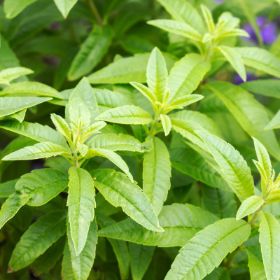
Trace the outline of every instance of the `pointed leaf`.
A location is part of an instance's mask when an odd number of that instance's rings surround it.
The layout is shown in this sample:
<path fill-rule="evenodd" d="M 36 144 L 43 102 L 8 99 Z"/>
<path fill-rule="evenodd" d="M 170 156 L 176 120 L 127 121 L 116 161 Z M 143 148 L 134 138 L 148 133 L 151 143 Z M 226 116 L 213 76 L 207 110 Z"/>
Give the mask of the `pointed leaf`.
<path fill-rule="evenodd" d="M 236 219 L 239 220 L 249 215 L 254 213 L 260 209 L 264 204 L 265 202 L 262 197 L 255 195 L 252 196 L 244 200 L 240 206 L 236 215 Z"/>
<path fill-rule="evenodd" d="M 172 124 L 170 119 L 168 115 L 162 114 L 160 114 L 160 118 L 163 129 L 165 136 L 168 136 L 172 128 Z"/>
<path fill-rule="evenodd" d="M 68 15 L 70 11 L 78 1 L 79 0 L 54 0 L 55 3 L 57 7 L 61 13 L 64 18 L 66 18 Z"/>
<path fill-rule="evenodd" d="M 12 67 L 14 68 L 9 68 L 1 70 L 0 73 L 0 84 L 4 84 L 9 85 L 11 81 L 12 81 L 19 78 L 20 77 L 33 73 L 33 71 L 27 68 L 23 67 Z"/>
<path fill-rule="evenodd" d="M 10 19 L 15 17 L 20 13 L 27 7 L 33 3 L 37 1 L 38 0 L 5 0 L 4 3 L 4 9 L 6 16 L 6 17 Z"/>
<path fill-rule="evenodd" d="M 266 130 L 275 129 L 279 129 L 280 127 L 280 111 L 278 111 L 274 117 L 272 119 L 267 125 L 265 128 Z"/>

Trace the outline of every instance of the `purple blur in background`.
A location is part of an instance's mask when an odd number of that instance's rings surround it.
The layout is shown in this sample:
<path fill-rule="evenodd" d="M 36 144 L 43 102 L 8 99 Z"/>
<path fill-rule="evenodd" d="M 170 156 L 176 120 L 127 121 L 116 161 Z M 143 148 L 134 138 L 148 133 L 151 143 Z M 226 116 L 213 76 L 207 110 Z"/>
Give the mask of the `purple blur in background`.
<path fill-rule="evenodd" d="M 233 83 L 237 85 L 242 84 L 244 82 L 241 77 L 237 74 L 235 75 L 234 75 L 233 79 Z M 248 81 L 256 80 L 258 78 L 255 75 L 249 72 L 249 73 L 246 74 L 247 80 Z"/>
<path fill-rule="evenodd" d="M 275 22 L 269 21 L 266 17 L 260 16 L 259 18 L 258 16 L 256 21 L 258 26 L 260 30 L 260 34 L 262 38 L 264 44 L 269 45 L 271 45 L 277 38 L 277 25 Z M 258 44 L 258 40 L 255 32 L 254 31 L 252 26 L 248 23 L 243 26 L 243 27 L 245 31 L 247 31 L 250 37 L 246 39 L 256 44 Z"/>

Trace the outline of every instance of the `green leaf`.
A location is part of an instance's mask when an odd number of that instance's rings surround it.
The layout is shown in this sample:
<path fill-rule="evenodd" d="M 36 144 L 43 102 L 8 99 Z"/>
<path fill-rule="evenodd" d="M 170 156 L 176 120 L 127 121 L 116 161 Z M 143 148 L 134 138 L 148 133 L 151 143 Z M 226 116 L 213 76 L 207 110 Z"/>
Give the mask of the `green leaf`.
<path fill-rule="evenodd" d="M 251 279 L 266 280 L 267 280 L 265 273 L 262 259 L 251 251 L 252 250 L 247 250 L 248 260 L 248 265 Z"/>
<path fill-rule="evenodd" d="M 56 211 L 47 214 L 41 217 L 29 227 L 21 237 L 14 250 L 11 257 L 9 264 L 11 271 L 17 271 L 29 265 L 30 264 L 47 250 L 53 244 L 63 236 L 65 232 L 65 217 L 64 213 L 60 211 Z"/>
<path fill-rule="evenodd" d="M 66 18 L 68 15 L 70 11 L 78 1 L 79 0 L 54 0 L 54 2 L 56 5 L 58 9 L 64 18 Z"/>
<path fill-rule="evenodd" d="M 182 21 L 186 23 L 187 23 L 200 31 L 205 31 L 205 26 L 203 21 L 200 15 L 196 9 L 188 2 L 184 0 L 157 0 L 167 11 L 175 20 Z"/>
<path fill-rule="evenodd" d="M 206 226 L 216 221 L 218 218 L 211 213 L 201 208 L 188 204 L 181 204 L 175 203 L 167 206 L 163 206 L 161 213 L 159 215 L 160 224 L 163 228 L 165 232 L 155 232 L 145 229 L 130 219 L 126 219 L 122 221 L 103 228 L 99 231 L 99 236 L 100 236 L 128 241 L 135 243 L 149 246 L 170 247 L 175 247 L 182 246 L 197 232 Z"/>
<path fill-rule="evenodd" d="M 69 150 L 62 146 L 49 142 L 41 142 L 43 143 L 38 143 L 32 146 L 28 146 L 11 153 L 5 156 L 2 160 L 7 161 L 32 160 L 43 158 L 47 158 L 60 155 L 65 155 L 69 154 Z"/>
<path fill-rule="evenodd" d="M 27 68 L 23 67 L 15 67 L 11 68 L 8 68 L 0 71 L 0 84 L 4 84 L 9 85 L 11 81 L 12 81 L 22 76 L 24 76 L 33 73 L 33 71 Z"/>
<path fill-rule="evenodd" d="M 123 134 L 119 133 L 120 134 L 112 133 L 102 133 L 96 135 L 86 143 L 95 150 L 97 148 L 115 151 L 124 151 L 139 152 L 143 152 L 143 150 L 141 142 L 137 139 L 132 136 L 127 134 Z"/>
<path fill-rule="evenodd" d="M 146 76 L 148 87 L 157 98 L 157 99 L 161 101 L 164 100 L 165 94 L 166 94 L 167 80 L 168 72 L 165 60 L 159 49 L 155 48 L 154 48 L 149 58 L 147 66 Z"/>
<path fill-rule="evenodd" d="M 259 102 L 250 94 L 245 90 L 240 87 L 232 85 L 233 84 L 222 82 L 216 82 L 209 84 L 209 87 L 214 93 L 224 104 L 229 111 L 243 129 L 247 133 L 251 136 L 256 138 L 263 143 L 271 155 L 280 160 L 280 147 L 276 139 L 275 134 L 271 131 L 264 131 L 265 127 L 269 121 L 269 116 L 266 108 Z"/>
<path fill-rule="evenodd" d="M 144 85 L 136 82 L 131 82 L 130 84 L 142 94 L 146 99 L 150 101 L 151 104 L 154 104 L 157 100 L 156 96 L 154 94 L 151 90 L 152 89 L 150 89 Z"/>
<path fill-rule="evenodd" d="M 95 26 L 84 42 L 82 44 L 79 51 L 74 58 L 71 64 L 68 74 L 68 80 L 75 80 L 87 74 L 95 68 L 102 59 L 108 50 L 110 46 L 112 40 L 112 36 L 111 29 L 107 27 L 103 27 Z"/>
<path fill-rule="evenodd" d="M 71 124 L 78 128 L 82 125 L 83 127 L 87 127 L 93 122 L 95 118 L 98 114 L 98 107 L 96 98 L 92 89 L 86 78 L 83 78 L 78 84 L 72 91 L 68 102 L 66 106 L 66 120 Z"/>
<path fill-rule="evenodd" d="M 81 253 L 85 246 L 88 236 L 90 225 L 94 218 L 94 209 L 96 205 L 95 200 L 95 185 L 93 180 L 90 174 L 85 170 L 81 168 L 71 167 L 69 170 L 68 196 L 67 201 L 68 213 L 69 229 L 71 238 L 75 252 L 77 256 Z"/>
<path fill-rule="evenodd" d="M 218 49 L 222 54 L 235 70 L 242 79 L 244 81 L 246 81 L 246 71 L 243 60 L 241 56 L 238 51 L 234 50 L 236 49 L 231 47 L 225 46 L 219 46 Z"/>
<path fill-rule="evenodd" d="M 0 123 L 0 128 L 7 130 L 12 132 L 29 138 L 34 140 L 38 142 L 46 142 L 44 141 L 51 142 L 63 146 L 67 147 L 67 144 L 64 138 L 56 131 L 52 128 L 46 125 L 42 125 L 38 123 L 24 122 L 20 123 L 16 121 L 12 121 L 8 120 L 10 121 L 4 121 Z"/>
<path fill-rule="evenodd" d="M 165 136 L 168 136 L 172 128 L 172 124 L 170 119 L 168 115 L 164 114 L 160 114 L 160 118 L 162 126 Z"/>
<path fill-rule="evenodd" d="M 116 60 L 107 66 L 90 75 L 88 79 L 91 84 L 116 84 L 114 83 L 120 84 L 124 84 L 132 82 L 137 82 L 142 83 L 146 82 L 146 69 L 148 61 L 150 54 L 145 53 L 143 54 L 137 54 L 131 57 L 121 58 Z M 169 55 L 165 56 L 167 66 L 168 70 L 174 62 L 174 59 Z"/>
<path fill-rule="evenodd" d="M 20 13 L 27 7 L 33 3 L 37 1 L 38 0 L 5 0 L 4 3 L 4 10 L 7 18 L 10 19 L 15 17 Z"/>
<path fill-rule="evenodd" d="M 30 198 L 30 196 L 23 194 L 13 193 L 8 197 L 6 201 L 2 204 L 0 212 L 0 229 L 11 219 L 15 216 L 20 209 L 27 203 Z"/>
<path fill-rule="evenodd" d="M 130 266 L 131 268 L 132 279 L 135 280 L 142 280 L 152 260 L 155 248 L 151 247 L 147 247 L 135 244 L 130 243 L 129 246 L 129 250 L 131 262 Z"/>
<path fill-rule="evenodd" d="M 97 226 L 94 220 L 90 225 L 85 245 L 83 249 L 79 255 L 76 255 L 75 247 L 73 243 L 71 238 L 69 238 L 70 233 L 68 228 L 67 235 L 68 233 L 68 246 L 66 246 L 64 254 L 66 254 L 66 258 L 71 259 L 72 271 L 75 280 L 87 280 L 93 265 L 96 253 L 97 237 Z M 64 280 L 68 280 L 67 276 Z"/>
<path fill-rule="evenodd" d="M 237 221 L 233 218 L 229 218 L 220 220 L 208 226 L 199 232 L 190 240 L 186 244 L 180 251 L 173 263 L 168 273 L 165 278 L 166 280 L 181 279 L 186 279 L 191 280 L 202 279 L 221 263 L 228 253 L 230 253 L 248 239 L 251 230 L 249 225 L 243 221 Z"/>
<path fill-rule="evenodd" d="M 159 232 L 163 230 L 162 229 L 159 224 L 158 220 L 148 199 L 139 186 L 135 182 L 131 182 L 124 174 L 113 170 L 107 169 L 101 169 L 94 172 L 94 176 L 96 177 L 95 185 L 99 191 L 109 203 L 116 207 L 121 207 L 124 212 L 130 217 L 138 223 L 144 227 L 150 230 Z"/>
<path fill-rule="evenodd" d="M 267 279 L 276 280 L 280 278 L 280 268 L 279 264 L 280 260 L 279 250 L 280 246 L 280 238 L 279 233 L 280 229 L 280 225 L 277 219 L 272 215 L 268 213 L 263 213 L 261 219 L 259 230 L 260 235 L 259 236 L 259 240 L 261 247 L 262 256 L 264 265 L 265 272 Z"/>
<path fill-rule="evenodd" d="M 146 111 L 139 107 L 132 105 L 125 105 L 119 107 L 107 110 L 99 115 L 96 119 L 114 123 L 125 124 L 149 124 L 152 120 L 152 118 L 150 114 Z"/>
<path fill-rule="evenodd" d="M 260 209 L 264 204 L 265 202 L 263 198 L 261 196 L 253 195 L 244 200 L 241 204 L 236 215 L 236 219 L 239 220 L 249 215 L 254 213 Z"/>
<path fill-rule="evenodd" d="M 51 113 L 51 119 L 53 123 L 55 126 L 56 130 L 68 140 L 68 141 L 72 139 L 72 133 L 71 129 L 69 125 L 66 121 L 65 119 L 60 116 L 53 113 L 52 115 Z"/>
<path fill-rule="evenodd" d="M 202 81 L 207 72 L 210 70 L 210 64 L 201 56 L 197 54 L 188 54 L 175 63 L 170 72 L 168 82 L 168 86 L 170 90 L 172 98 L 176 97 L 176 98 L 191 94 L 195 90 L 196 90 L 199 85 Z"/>
<path fill-rule="evenodd" d="M 157 136 L 147 140 L 149 144 L 149 151 L 144 154 L 143 165 L 143 191 L 147 196 L 151 203 L 156 214 L 160 212 L 162 207 L 164 203 L 167 198 L 168 192 L 171 186 L 171 165 L 169 153 L 167 148 L 164 143 Z"/>
<path fill-rule="evenodd" d="M 4 182 L 0 183 L 0 198 L 6 198 L 10 196 L 10 195 L 14 193 L 15 189 L 15 185 L 17 181 L 17 179 L 13 179 L 15 180 L 11 180 Z"/>
<path fill-rule="evenodd" d="M 250 168 L 248 167 L 247 163 L 238 151 L 232 146 L 224 140 L 205 131 L 197 131 L 197 134 L 203 139 L 205 147 L 200 147 L 211 154 L 217 165 L 217 170 L 232 190 L 238 197 L 242 201 L 250 196 L 254 195 L 254 183 Z"/>
<path fill-rule="evenodd" d="M 276 114 L 267 125 L 265 128 L 267 130 L 275 129 L 279 129 L 280 127 L 280 112 L 279 110 Z"/>
<path fill-rule="evenodd" d="M 36 97 L 0 97 L 0 118 L 10 115 L 25 109 L 32 107 L 50 100 L 50 98 Z"/>
<path fill-rule="evenodd" d="M 93 155 L 94 155 L 106 158 L 114 164 L 124 172 L 133 183 L 133 178 L 125 161 L 116 153 L 113 151 L 99 148 L 97 149 L 92 150 Z"/>
<path fill-rule="evenodd" d="M 30 96 L 51 97 L 51 98 L 62 99 L 62 97 L 58 92 L 58 91 L 51 87 L 47 85 L 38 82 L 30 81 L 23 81 L 25 82 L 20 82 L 14 83 L 10 85 L 1 91 L 0 95 L 13 95 L 18 97 L 19 96 L 23 96 L 26 98 Z"/>
<path fill-rule="evenodd" d="M 241 48 L 235 48 L 239 53 L 243 59 L 245 65 L 261 71 L 276 77 L 280 78 L 280 59 L 271 53 L 264 49 L 259 48 L 255 47 L 243 47 Z"/>
<path fill-rule="evenodd" d="M 194 28 L 190 25 L 186 23 L 179 21 L 172 20 L 166 19 L 159 19 L 157 20 L 152 20 L 148 21 L 148 24 L 164 30 L 171 33 L 184 37 L 196 42 L 201 42 L 202 38 L 201 34 Z"/>
<path fill-rule="evenodd" d="M 170 102 L 170 105 L 168 105 L 168 110 L 183 109 L 183 108 L 199 101 L 204 98 L 204 96 L 197 94 L 190 94 L 192 95 L 187 95 L 175 98 Z"/>
<path fill-rule="evenodd" d="M 35 170 L 30 173 L 24 174 L 17 182 L 15 187 L 16 191 L 29 195 L 30 197 L 29 202 L 28 200 L 27 205 L 34 206 L 40 206 L 45 204 L 65 190 L 67 186 L 67 178 L 62 172 L 49 168 Z"/>

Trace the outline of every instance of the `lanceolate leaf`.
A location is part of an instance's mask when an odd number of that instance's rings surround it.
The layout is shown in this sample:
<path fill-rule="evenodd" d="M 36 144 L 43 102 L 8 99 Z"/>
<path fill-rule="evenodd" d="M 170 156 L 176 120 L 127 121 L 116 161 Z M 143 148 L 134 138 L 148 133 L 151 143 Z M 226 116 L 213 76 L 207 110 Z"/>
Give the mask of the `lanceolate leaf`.
<path fill-rule="evenodd" d="M 68 196 L 67 200 L 68 212 L 68 216 L 70 236 L 73 243 L 74 251 L 77 256 L 81 253 L 85 246 L 88 236 L 90 225 L 94 218 L 95 198 L 95 187 L 94 182 L 90 174 L 85 170 L 81 168 L 71 167 L 69 170 Z"/>
<path fill-rule="evenodd" d="M 170 158 L 168 150 L 163 142 L 157 137 L 152 138 L 147 140 L 150 145 L 150 150 L 144 154 L 143 167 L 143 190 L 149 199 L 151 203 L 156 214 L 160 212 L 163 205 L 167 197 L 168 192 L 171 186 L 171 165 Z"/>
<path fill-rule="evenodd" d="M 97 118 L 97 120 L 101 120 L 109 122 L 117 123 L 122 124 L 147 124 L 151 122 L 152 118 L 150 114 L 141 108 L 133 105 L 124 105 L 126 106 L 121 106 L 116 108 L 110 109 L 100 114 Z"/>
<path fill-rule="evenodd" d="M 33 261 L 41 255 L 54 243 L 61 237 L 65 234 L 65 214 L 59 210 L 55 212 L 51 212 L 40 218 L 28 228 L 26 232 L 22 236 L 20 240 L 17 244 L 14 250 L 11 258 L 9 264 L 11 270 L 16 271 L 21 269 L 32 263 Z"/>
<path fill-rule="evenodd" d="M 33 3 L 37 1 L 38 0 L 5 0 L 4 3 L 4 10 L 7 17 L 8 18 L 13 18 L 15 17 L 27 7 Z"/>
<path fill-rule="evenodd" d="M 55 3 L 57 7 L 65 19 L 68 15 L 68 14 L 73 7 L 77 2 L 79 0 L 54 0 Z"/>
<path fill-rule="evenodd" d="M 113 170 L 107 169 L 101 169 L 94 172 L 94 175 L 96 178 L 95 184 L 97 188 L 108 202 L 110 202 L 113 206 L 117 207 L 121 207 L 125 213 L 138 223 L 144 227 L 150 230 L 159 232 L 163 230 L 162 229 L 159 224 L 158 220 L 148 199 L 139 186 L 135 182 L 131 182 L 123 173 L 117 172 Z"/>
<path fill-rule="evenodd" d="M 237 221 L 233 218 L 220 220 L 215 223 L 208 226 L 199 232 L 190 240 L 186 244 L 180 251 L 172 265 L 170 270 L 165 278 L 166 280 L 181 279 L 186 279 L 191 280 L 202 279 L 221 263 L 228 253 L 230 253 L 247 240 L 250 234 L 250 227 L 245 221 Z"/>
<path fill-rule="evenodd" d="M 5 84 L 9 85 L 11 81 L 12 81 L 22 76 L 24 76 L 33 73 L 33 71 L 27 68 L 23 67 L 14 67 L 12 68 L 8 68 L 0 71 L 0 84 Z"/>
<path fill-rule="evenodd" d="M 274 117 L 272 119 L 267 125 L 265 128 L 266 130 L 273 129 L 279 129 L 280 127 L 280 111 L 278 111 Z"/>
<path fill-rule="evenodd" d="M 261 219 L 260 227 L 259 230 L 260 234 L 259 239 L 261 245 L 261 249 L 264 266 L 266 277 L 271 280 L 276 280 L 280 278 L 280 268 L 279 264 L 280 260 L 279 250 L 280 246 L 280 235 L 279 237 L 280 226 L 279 221 L 271 214 L 267 213 L 263 213 Z"/>
<path fill-rule="evenodd" d="M 260 209 L 264 204 L 265 202 L 261 196 L 260 196 L 255 195 L 248 198 L 242 202 L 241 206 L 240 206 L 236 215 L 236 219 L 241 219 L 249 215 L 254 213 Z"/>
<path fill-rule="evenodd" d="M 170 247 L 174 247 L 183 246 L 194 234 L 208 225 L 216 221 L 218 218 L 211 213 L 198 207 L 188 204 L 179 204 L 175 203 L 167 206 L 163 206 L 161 213 L 159 215 L 160 224 L 163 228 L 165 232 L 153 232 L 145 229 L 131 220 L 127 219 L 103 228 L 99 232 L 99 236 L 101 236 L 128 241 L 149 246 Z"/>
<path fill-rule="evenodd" d="M 102 28 L 97 25 L 91 32 L 87 38 L 83 43 L 79 51 L 75 57 L 72 63 L 68 73 L 68 77 L 71 81 L 79 78 L 89 73 L 101 60 L 106 53 L 110 45 L 112 38 L 111 30 L 107 27 Z"/>
<path fill-rule="evenodd" d="M 50 100 L 50 98 L 42 97 L 0 97 L 0 118 L 13 114 L 22 110 L 25 109 L 32 107 Z"/>

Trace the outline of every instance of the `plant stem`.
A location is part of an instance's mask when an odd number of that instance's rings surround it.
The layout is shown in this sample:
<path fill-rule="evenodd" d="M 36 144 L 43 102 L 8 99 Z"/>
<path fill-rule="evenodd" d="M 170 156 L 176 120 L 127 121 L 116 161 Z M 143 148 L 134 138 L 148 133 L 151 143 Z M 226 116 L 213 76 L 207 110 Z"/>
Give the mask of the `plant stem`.
<path fill-rule="evenodd" d="M 90 9 L 96 20 L 99 25 L 103 25 L 103 21 L 100 15 L 94 2 L 92 1 L 94 0 L 87 0 L 87 3 Z"/>

